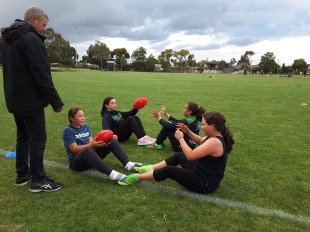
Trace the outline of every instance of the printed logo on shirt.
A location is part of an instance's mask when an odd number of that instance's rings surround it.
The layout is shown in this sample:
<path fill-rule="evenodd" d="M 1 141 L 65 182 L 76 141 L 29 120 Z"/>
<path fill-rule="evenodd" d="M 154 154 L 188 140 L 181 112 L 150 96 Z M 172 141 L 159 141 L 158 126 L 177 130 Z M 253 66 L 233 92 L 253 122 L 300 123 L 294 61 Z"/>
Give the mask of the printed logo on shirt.
<path fill-rule="evenodd" d="M 85 132 L 87 133 L 83 133 L 75 135 L 76 140 L 77 139 L 85 137 L 89 137 L 89 132 Z"/>
<path fill-rule="evenodd" d="M 112 119 L 117 122 L 119 122 L 123 120 L 123 116 L 119 113 L 118 114 L 113 116 Z"/>

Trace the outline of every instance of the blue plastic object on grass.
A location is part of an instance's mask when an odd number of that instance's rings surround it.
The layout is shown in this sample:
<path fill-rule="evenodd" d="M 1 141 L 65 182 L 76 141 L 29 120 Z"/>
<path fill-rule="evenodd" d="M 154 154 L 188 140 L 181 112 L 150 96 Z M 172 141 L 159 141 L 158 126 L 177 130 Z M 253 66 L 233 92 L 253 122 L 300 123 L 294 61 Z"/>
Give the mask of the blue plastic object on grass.
<path fill-rule="evenodd" d="M 16 156 L 16 152 L 15 151 L 11 151 L 6 154 L 6 158 L 15 158 Z"/>

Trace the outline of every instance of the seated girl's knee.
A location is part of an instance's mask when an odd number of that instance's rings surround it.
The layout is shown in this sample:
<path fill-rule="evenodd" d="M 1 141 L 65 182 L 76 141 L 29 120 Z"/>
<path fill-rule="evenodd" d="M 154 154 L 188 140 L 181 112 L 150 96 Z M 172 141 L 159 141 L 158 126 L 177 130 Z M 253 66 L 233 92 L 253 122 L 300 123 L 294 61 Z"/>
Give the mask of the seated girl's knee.
<path fill-rule="evenodd" d="M 135 118 L 135 116 L 130 116 L 126 119 L 129 120 L 134 120 Z"/>
<path fill-rule="evenodd" d="M 111 142 L 109 142 L 112 147 L 114 144 L 118 144 L 119 143 L 117 139 L 113 137 L 110 141 Z"/>
<path fill-rule="evenodd" d="M 85 147 L 84 152 L 88 154 L 95 152 L 93 148 L 89 147 L 87 148 L 86 149 Z"/>

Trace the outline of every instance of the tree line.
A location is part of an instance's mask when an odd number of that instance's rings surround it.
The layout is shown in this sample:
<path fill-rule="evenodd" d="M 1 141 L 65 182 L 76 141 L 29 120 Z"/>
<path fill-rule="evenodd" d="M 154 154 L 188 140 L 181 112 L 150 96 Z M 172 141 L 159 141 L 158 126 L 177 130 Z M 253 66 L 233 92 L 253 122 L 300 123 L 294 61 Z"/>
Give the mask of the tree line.
<path fill-rule="evenodd" d="M 46 38 L 45 42 L 48 60 L 51 65 L 56 65 L 68 67 L 74 67 L 78 62 L 79 67 L 89 67 L 88 64 L 93 64 L 93 67 L 97 67 L 102 70 L 106 69 L 108 60 L 113 60 L 115 65 L 115 70 L 126 71 L 128 70 L 154 72 L 156 68 L 156 64 L 160 64 L 163 72 L 168 72 L 172 67 L 180 70 L 180 72 L 185 72 L 187 67 L 193 67 L 198 71 L 203 72 L 209 60 L 204 60 L 196 61 L 195 56 L 185 49 L 175 51 L 171 49 L 167 49 L 161 52 L 157 59 L 153 54 L 147 55 L 147 51 L 145 47 L 140 47 L 133 51 L 131 56 L 125 48 L 117 48 L 111 51 L 107 45 L 100 41 L 95 41 L 95 43 L 90 45 L 86 52 L 87 54 L 80 58 L 75 48 L 70 46 L 70 42 L 62 38 L 61 34 L 56 32 L 51 28 L 46 29 Z M 217 67 L 218 70 L 222 70 L 226 68 L 236 69 L 254 73 L 294 73 L 307 72 L 309 66 L 303 58 L 295 59 L 291 66 L 287 66 L 283 63 L 281 66 L 276 61 L 276 57 L 274 53 L 270 52 L 265 53 L 261 58 L 259 64 L 254 66 L 251 63 L 251 56 L 256 54 L 252 51 L 246 51 L 240 58 L 238 61 L 234 58 L 227 62 L 223 60 L 219 61 Z M 0 35 L 0 45 L 4 41 Z M 128 58 L 132 58 L 132 63 L 128 63 Z M 0 63 L 2 63 L 2 57 L 0 52 Z"/>

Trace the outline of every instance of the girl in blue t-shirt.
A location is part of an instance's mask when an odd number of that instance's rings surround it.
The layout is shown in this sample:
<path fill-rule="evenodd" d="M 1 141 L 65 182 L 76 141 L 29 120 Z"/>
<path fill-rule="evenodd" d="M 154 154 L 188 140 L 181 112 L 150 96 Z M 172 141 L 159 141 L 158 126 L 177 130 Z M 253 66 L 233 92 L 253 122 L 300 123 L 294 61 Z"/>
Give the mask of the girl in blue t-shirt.
<path fill-rule="evenodd" d="M 115 156 L 124 166 L 126 170 L 133 170 L 134 167 L 143 165 L 141 163 L 131 162 L 125 152 L 120 145 L 118 141 L 114 138 L 107 144 L 103 142 L 97 142 L 93 139 L 91 131 L 89 125 L 85 121 L 85 112 L 83 108 L 79 107 L 72 107 L 68 112 L 69 125 L 64 128 L 63 132 L 62 137 L 67 154 L 69 165 L 70 168 L 75 171 L 81 172 L 91 168 L 94 168 L 101 172 L 105 174 L 112 180 L 119 180 L 124 178 L 127 176 L 125 174 L 118 172 L 114 170 L 106 164 L 103 160 L 108 154 L 112 152 Z"/>

